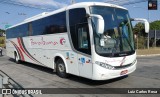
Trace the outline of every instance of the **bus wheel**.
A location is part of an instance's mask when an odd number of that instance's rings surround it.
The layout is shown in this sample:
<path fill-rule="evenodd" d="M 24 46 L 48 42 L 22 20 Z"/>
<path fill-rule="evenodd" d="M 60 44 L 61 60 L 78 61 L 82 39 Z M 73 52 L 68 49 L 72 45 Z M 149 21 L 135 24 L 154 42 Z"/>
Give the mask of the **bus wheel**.
<path fill-rule="evenodd" d="M 19 58 L 16 52 L 15 55 L 15 61 L 18 65 L 20 62 Z"/>
<path fill-rule="evenodd" d="M 69 75 L 66 73 L 66 68 L 64 63 L 62 59 L 58 59 L 56 63 L 57 72 L 58 76 L 63 77 L 61 78 L 65 78 Z"/>

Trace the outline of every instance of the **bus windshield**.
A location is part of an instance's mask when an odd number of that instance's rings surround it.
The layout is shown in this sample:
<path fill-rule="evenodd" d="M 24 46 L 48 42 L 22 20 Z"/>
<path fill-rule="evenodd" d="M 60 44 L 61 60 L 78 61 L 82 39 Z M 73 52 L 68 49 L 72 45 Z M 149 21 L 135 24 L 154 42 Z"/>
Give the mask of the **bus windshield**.
<path fill-rule="evenodd" d="M 121 56 L 129 55 L 134 53 L 135 51 L 134 45 L 134 41 L 132 29 L 132 25 L 131 24 L 129 15 L 127 10 L 118 8 L 111 7 L 99 6 L 91 6 L 90 9 L 91 14 L 95 14 L 100 15 L 103 17 L 105 26 L 104 28 L 104 32 L 105 33 L 101 34 L 96 33 L 96 25 L 95 25 L 96 20 L 93 16 L 92 19 L 92 24 L 94 33 L 95 49 L 98 54 L 104 56 L 116 57 Z"/>

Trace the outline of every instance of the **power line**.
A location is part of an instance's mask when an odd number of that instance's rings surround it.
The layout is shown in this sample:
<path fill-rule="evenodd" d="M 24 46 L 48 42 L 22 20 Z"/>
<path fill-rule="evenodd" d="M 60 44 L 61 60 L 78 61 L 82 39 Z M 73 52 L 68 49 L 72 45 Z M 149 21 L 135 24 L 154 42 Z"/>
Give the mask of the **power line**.
<path fill-rule="evenodd" d="M 32 4 L 28 5 L 30 4 L 25 5 L 25 4 L 20 2 L 9 0 L 5 1 L 7 0 L 4 0 L 0 2 L 0 3 L 4 3 L 8 4 L 21 6 L 25 7 L 38 9 L 52 11 L 50 10 L 55 10 L 53 9 L 43 7 L 39 7 L 35 5 L 30 5 Z M 9 3 L 9 1 L 10 1 L 10 2 Z"/>
<path fill-rule="evenodd" d="M 149 0 L 140 0 L 136 1 L 124 0 L 108 0 L 110 1 L 106 1 L 106 3 L 111 3 L 123 6 L 126 5 L 134 4 L 148 1 Z"/>
<path fill-rule="evenodd" d="M 124 4 L 122 5 L 128 5 L 133 4 L 140 3 L 148 1 L 149 0 L 143 0 L 139 1 L 131 2 Z"/>

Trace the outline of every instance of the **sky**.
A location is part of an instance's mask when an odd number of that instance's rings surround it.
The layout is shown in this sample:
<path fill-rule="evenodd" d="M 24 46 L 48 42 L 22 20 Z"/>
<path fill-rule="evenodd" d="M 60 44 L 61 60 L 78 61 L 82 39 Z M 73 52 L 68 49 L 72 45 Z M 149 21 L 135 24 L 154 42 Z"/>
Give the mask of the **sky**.
<path fill-rule="evenodd" d="M 41 13 L 43 12 L 47 12 L 52 10 L 52 11 L 66 6 L 69 5 L 70 5 L 71 0 L 0 0 L 0 29 L 5 29 L 5 25 L 14 25 L 21 22 L 25 19 Z M 93 2 L 91 1 L 100 2 L 107 2 L 116 4 L 120 4 L 120 5 L 124 4 L 128 2 L 130 3 L 131 2 L 145 1 L 147 2 L 143 2 L 134 4 L 128 4 L 122 6 L 126 8 L 129 10 L 129 11 L 131 19 L 132 18 L 144 18 L 148 20 L 148 16 L 149 18 L 150 23 L 151 21 L 160 20 L 160 0 L 158 0 L 158 10 L 149 10 L 148 12 L 148 1 L 146 0 L 75 0 L 76 3 L 81 2 Z"/>

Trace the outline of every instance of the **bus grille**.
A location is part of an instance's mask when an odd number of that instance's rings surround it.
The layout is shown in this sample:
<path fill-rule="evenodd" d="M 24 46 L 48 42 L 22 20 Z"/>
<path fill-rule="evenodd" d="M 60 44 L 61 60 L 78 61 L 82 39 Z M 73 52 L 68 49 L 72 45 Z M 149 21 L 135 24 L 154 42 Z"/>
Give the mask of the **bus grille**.
<path fill-rule="evenodd" d="M 131 63 L 126 65 L 118 66 L 114 66 L 114 69 L 123 69 L 131 66 L 135 64 L 136 60 L 135 60 Z"/>

